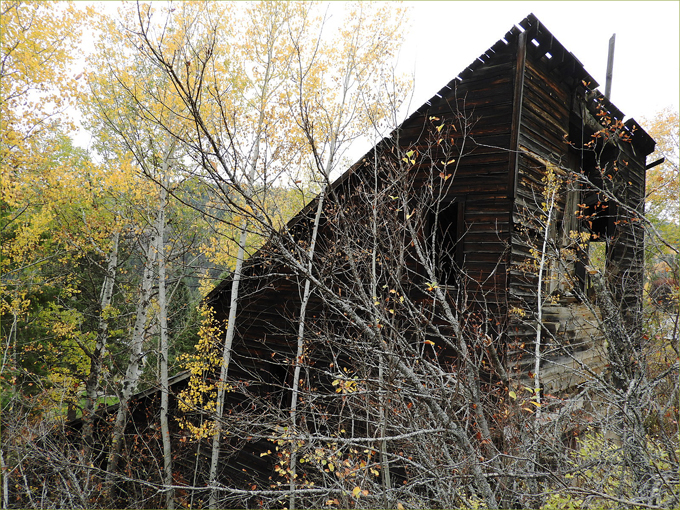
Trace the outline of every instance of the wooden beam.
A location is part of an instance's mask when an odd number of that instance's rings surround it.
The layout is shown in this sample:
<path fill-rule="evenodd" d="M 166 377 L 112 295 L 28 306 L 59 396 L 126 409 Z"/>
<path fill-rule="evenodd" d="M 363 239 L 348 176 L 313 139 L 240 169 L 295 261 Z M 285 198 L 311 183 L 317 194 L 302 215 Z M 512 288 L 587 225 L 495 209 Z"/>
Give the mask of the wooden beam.
<path fill-rule="evenodd" d="M 665 158 L 663 157 L 645 166 L 645 170 L 648 170 L 657 166 L 665 162 Z"/>
<path fill-rule="evenodd" d="M 608 55 L 606 76 L 605 89 L 605 97 L 610 100 L 611 97 L 611 92 L 613 73 L 614 54 L 615 44 L 615 34 L 613 34 L 609 41 Z"/>
<path fill-rule="evenodd" d="M 508 188 L 508 197 L 513 200 L 516 196 L 518 167 L 519 165 L 519 146 L 521 123 L 523 94 L 523 90 L 526 62 L 526 32 L 523 32 L 518 39 L 514 82 L 513 105 L 513 114 L 511 127 L 510 156 Z"/>

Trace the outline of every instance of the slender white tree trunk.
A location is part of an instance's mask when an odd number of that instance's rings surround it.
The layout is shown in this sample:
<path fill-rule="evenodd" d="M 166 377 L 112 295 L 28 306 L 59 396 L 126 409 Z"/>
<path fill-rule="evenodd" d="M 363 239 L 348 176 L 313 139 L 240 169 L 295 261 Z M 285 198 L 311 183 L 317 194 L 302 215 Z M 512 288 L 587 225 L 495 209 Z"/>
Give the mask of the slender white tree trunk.
<path fill-rule="evenodd" d="M 229 312 L 226 335 L 223 350 L 223 356 L 218 383 L 215 424 L 215 432 L 213 439 L 209 479 L 211 490 L 209 500 L 209 509 L 213 510 L 217 508 L 217 471 L 219 463 L 222 424 L 222 420 L 227 389 L 226 384 L 232 348 L 235 332 L 239 290 L 245 253 L 249 221 L 245 216 L 240 226 L 240 232 L 236 262 L 231 289 Z M 260 149 L 260 136 L 263 130 L 264 122 L 264 112 L 262 107 L 259 120 L 257 136 L 243 194 L 247 203 L 251 198 L 252 183 L 255 176 Z"/>
<path fill-rule="evenodd" d="M 0 447 L 0 473 L 2 477 L 2 510 L 9 508 L 9 495 L 7 469 L 4 459 L 4 453 Z"/>
<path fill-rule="evenodd" d="M 93 440 L 93 427 L 97 396 L 100 384 L 102 368 L 107 346 L 108 330 L 107 309 L 111 304 L 115 282 L 118 259 L 120 232 L 116 231 L 112 237 L 111 248 L 108 255 L 107 268 L 100 295 L 100 307 L 101 313 L 99 318 L 98 333 L 94 351 L 91 356 L 90 372 L 86 382 L 86 403 L 83 412 L 83 449 L 85 461 L 89 462 Z"/>
<path fill-rule="evenodd" d="M 164 470 L 164 482 L 166 486 L 166 508 L 170 510 L 174 509 L 174 497 L 172 467 L 172 453 L 168 419 L 169 384 L 168 369 L 168 330 L 167 311 L 168 305 L 166 295 L 166 272 L 165 245 L 164 241 L 165 235 L 165 211 L 167 203 L 167 188 L 168 181 L 164 171 L 163 181 L 159 187 L 159 207 L 157 215 L 157 243 L 156 252 L 158 267 L 158 296 L 160 340 L 160 368 L 161 402 L 160 417 L 163 448 Z M 164 169 L 167 170 L 167 157 L 164 163 Z"/>
<path fill-rule="evenodd" d="M 153 269 L 155 260 L 156 242 L 154 234 L 148 245 L 140 292 L 137 305 L 135 323 L 131 340 L 128 366 L 123 380 L 118 410 L 112 433 L 112 437 L 107 466 L 106 485 L 107 497 L 111 503 L 113 480 L 117 470 L 127 418 L 129 400 L 136 388 L 142 371 L 143 345 L 151 308 L 150 304 L 153 279 Z"/>
<path fill-rule="evenodd" d="M 550 169 L 549 171 L 547 187 L 549 195 L 547 199 L 544 212 L 547 214 L 543 231 L 543 236 L 538 271 L 536 333 L 534 351 L 535 360 L 534 367 L 534 399 L 538 405 L 536 411 L 536 419 L 540 418 L 541 412 L 541 397 L 540 393 L 541 383 L 541 360 L 543 305 L 544 307 L 543 290 L 543 285 L 544 275 L 546 271 L 548 242 L 550 236 L 556 197 L 557 192 L 556 185 L 552 180 L 556 178 Z"/>
<path fill-rule="evenodd" d="M 378 386 L 379 396 L 379 433 L 382 438 L 379 445 L 381 467 L 382 471 L 383 505 L 387 509 L 390 505 L 388 492 L 391 488 L 391 481 L 390 468 L 387 453 L 387 443 L 385 438 L 387 429 L 387 416 L 385 406 L 385 381 L 384 377 L 385 365 L 385 355 L 381 352 L 379 355 Z M 378 164 L 378 160 L 377 153 L 375 153 L 373 166 L 374 168 L 374 176 L 372 232 L 373 246 L 372 253 L 371 288 L 373 303 L 377 302 L 378 298 L 377 264 L 378 214 L 378 185 L 379 179 L 377 174 Z M 380 344 L 383 349 L 387 349 L 387 345 L 381 332 L 378 322 L 376 313 L 374 320 L 374 327 L 381 341 Z"/>
<path fill-rule="evenodd" d="M 290 414 L 291 420 L 291 435 L 295 433 L 297 425 L 297 404 L 299 397 L 299 383 L 302 360 L 304 353 L 304 339 L 306 320 L 306 310 L 311 294 L 311 278 L 307 277 L 301 305 L 297 341 L 297 350 L 294 362 L 295 366 L 293 379 Z M 325 189 L 328 185 L 329 176 L 334 164 L 338 147 L 338 139 L 342 117 L 338 116 L 329 134 L 328 157 L 324 167 L 321 155 L 316 152 L 316 142 L 309 127 L 309 119 L 303 116 L 302 122 L 309 142 L 313 149 L 316 163 L 322 179 L 322 185 Z M 308 253 L 308 263 L 307 267 L 308 275 L 312 274 L 317 237 L 327 191 L 323 191 L 319 196 L 313 227 L 312 236 Z M 291 452 L 289 468 L 290 474 L 289 488 L 290 492 L 289 501 L 289 510 L 295 510 L 295 501 L 297 453 L 294 444 L 291 444 Z M 346 75 L 340 111 L 344 108 L 348 84 Z M 299 111 L 306 112 L 304 107 Z"/>
<path fill-rule="evenodd" d="M 538 438 L 539 432 L 539 422 L 542 414 L 541 405 L 542 397 L 540 393 L 541 388 L 542 334 L 543 325 L 542 325 L 544 301 L 543 296 L 543 288 L 544 276 L 549 262 L 547 252 L 556 197 L 555 178 L 553 171 L 549 168 L 545 183 L 548 195 L 542 205 L 542 212 L 546 215 L 542 235 L 542 243 L 539 260 L 538 271 L 537 294 L 536 332 L 534 350 L 534 369 L 533 373 L 534 389 L 532 399 L 537 404 L 533 422 L 533 429 L 534 437 Z M 537 449 L 532 445 L 531 458 L 535 470 L 539 470 L 538 455 Z M 529 480 L 529 486 L 533 492 L 539 491 L 536 480 Z"/>
<path fill-rule="evenodd" d="M 215 433 L 213 437 L 211 460 L 209 475 L 209 484 L 211 488 L 209 499 L 209 510 L 217 509 L 217 471 L 219 463 L 221 438 L 222 434 L 222 419 L 227 388 L 226 383 L 235 331 L 239 289 L 245 253 L 249 221 L 245 216 L 240 226 L 240 232 L 236 262 L 231 289 L 229 315 L 223 351 L 223 357 L 217 389 L 217 398 L 215 420 Z M 261 151 L 262 137 L 265 132 L 265 110 L 269 97 L 269 88 L 274 70 L 274 53 L 276 41 L 271 39 L 267 48 L 266 65 L 259 97 L 259 112 L 255 132 L 254 143 L 250 157 L 244 187 L 241 192 L 247 206 L 251 200 L 253 187 Z"/>
<path fill-rule="evenodd" d="M 223 351 L 223 356 L 217 390 L 217 398 L 215 422 L 215 433 L 213 437 L 212 450 L 209 478 L 211 489 L 209 501 L 209 508 L 213 510 L 217 508 L 217 471 L 219 462 L 223 412 L 227 389 L 226 384 L 235 330 L 236 316 L 238 301 L 238 295 L 246 246 L 248 220 L 244 219 L 241 225 L 238 252 L 231 289 L 230 304 L 227 329 Z"/>
<path fill-rule="evenodd" d="M 289 490 L 290 488 L 289 507 L 290 510 L 295 510 L 295 498 L 296 476 L 297 452 L 295 446 L 294 435 L 296 434 L 297 418 L 297 405 L 299 394 L 299 386 L 301 367 L 303 362 L 304 350 L 304 341 L 306 314 L 307 307 L 311 294 L 311 282 L 308 277 L 305 282 L 304 292 L 301 307 L 297 339 L 297 350 L 294 362 L 295 370 L 294 368 L 290 413 L 291 423 L 290 432 L 291 436 L 290 475 Z M 311 242 L 308 254 L 308 264 L 307 268 L 310 275 L 313 268 L 313 260 L 319 225 L 325 199 L 325 192 L 322 192 L 319 196 L 314 222 Z"/>

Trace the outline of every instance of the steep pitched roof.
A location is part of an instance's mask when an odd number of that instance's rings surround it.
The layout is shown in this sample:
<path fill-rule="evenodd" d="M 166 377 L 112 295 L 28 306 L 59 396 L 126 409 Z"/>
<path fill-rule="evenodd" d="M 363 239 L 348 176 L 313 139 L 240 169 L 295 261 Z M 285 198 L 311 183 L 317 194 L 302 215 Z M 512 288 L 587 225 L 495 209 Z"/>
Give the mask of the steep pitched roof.
<path fill-rule="evenodd" d="M 415 112 L 412 116 L 424 113 L 427 109 L 454 88 L 456 84 L 471 78 L 477 70 L 483 66 L 494 54 L 516 43 L 521 34 L 525 33 L 528 41 L 527 50 L 534 58 L 545 58 L 550 61 L 551 72 L 559 80 L 573 86 L 584 81 L 589 84 L 589 88 L 595 89 L 599 85 L 596 81 L 585 69 L 580 61 L 559 42 L 533 14 L 530 14 L 517 25 L 513 26 L 505 35 L 469 65 Z"/>

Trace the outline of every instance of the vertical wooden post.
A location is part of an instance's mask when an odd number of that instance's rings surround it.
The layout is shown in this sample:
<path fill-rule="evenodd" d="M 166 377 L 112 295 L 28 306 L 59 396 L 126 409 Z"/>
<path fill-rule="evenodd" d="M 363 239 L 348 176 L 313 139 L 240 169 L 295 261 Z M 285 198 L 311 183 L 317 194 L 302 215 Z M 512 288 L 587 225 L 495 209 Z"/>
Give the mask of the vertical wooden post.
<path fill-rule="evenodd" d="M 614 53 L 615 45 L 615 38 L 616 34 L 613 34 L 609 41 L 608 57 L 607 62 L 606 80 L 605 87 L 605 97 L 610 100 L 611 97 L 611 90 L 613 74 Z"/>
<path fill-rule="evenodd" d="M 508 197 L 514 199 L 516 193 L 519 158 L 519 142 L 520 138 L 519 134 L 521 126 L 521 118 L 526 57 L 526 40 L 527 36 L 526 32 L 522 32 L 518 37 L 517 48 L 517 57 L 515 69 L 512 122 L 511 126 L 510 155 L 508 191 Z"/>

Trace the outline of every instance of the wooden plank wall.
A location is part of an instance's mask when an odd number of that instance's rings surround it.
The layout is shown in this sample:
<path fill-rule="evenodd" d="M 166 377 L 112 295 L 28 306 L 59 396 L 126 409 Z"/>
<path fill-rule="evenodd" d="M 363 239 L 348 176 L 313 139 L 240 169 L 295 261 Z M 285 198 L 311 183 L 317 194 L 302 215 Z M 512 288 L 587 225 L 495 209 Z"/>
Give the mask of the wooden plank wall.
<path fill-rule="evenodd" d="M 545 62 L 534 60 L 529 53 L 526 62 L 520 133 L 520 146 L 532 153 L 558 164 L 563 160 L 569 149 L 564 137 L 568 135 L 572 91 L 565 85 L 556 81 L 553 76 L 549 73 Z"/>
<path fill-rule="evenodd" d="M 523 72 L 520 112 L 515 114 L 519 117 L 517 144 L 518 155 L 515 181 L 514 200 L 511 206 L 513 221 L 508 289 L 508 306 L 517 310 L 524 310 L 525 316 L 511 315 L 510 319 L 507 352 L 508 363 L 518 372 L 527 373 L 534 367 L 529 367 L 532 355 L 535 332 L 532 318 L 536 308 L 537 275 L 527 271 L 524 265 L 531 259 L 529 238 L 535 238 L 535 242 L 539 241 L 540 233 L 526 228 L 525 216 L 538 216 L 544 184 L 542 180 L 545 176 L 546 166 L 551 163 L 560 164 L 566 157 L 569 149 L 564 137 L 568 135 L 572 92 L 569 87 L 559 79 L 560 74 L 550 64 L 550 59 L 542 53 L 537 51 L 530 34 L 527 34 L 527 52 L 523 70 L 518 67 L 518 72 Z M 557 207 L 559 211 L 564 211 L 564 198 L 560 197 Z"/>
<path fill-rule="evenodd" d="M 499 42 L 450 84 L 439 92 L 441 96 L 414 118 L 409 119 L 401 129 L 402 139 L 406 141 L 420 133 L 430 115 L 454 121 L 462 116 L 467 120 L 469 132 L 465 141 L 461 135 L 462 127 L 457 128 L 456 145 L 464 148 L 454 180 L 448 191 L 448 199 L 465 199 L 463 250 L 464 267 L 469 277 L 465 287 L 483 301 L 500 306 L 505 300 L 507 252 L 509 246 L 511 201 L 507 189 L 513 103 L 513 89 L 515 58 L 514 46 Z M 418 146 L 425 150 L 424 141 L 419 141 Z"/>
<path fill-rule="evenodd" d="M 593 130 L 587 131 L 586 125 L 596 126 L 598 118 L 588 98 L 577 93 L 585 90 L 582 84 L 569 85 L 554 72 L 550 60 L 539 53 L 528 51 L 526 60 L 519 139 L 520 154 L 517 173 L 516 200 L 514 206 L 515 226 L 519 225 L 521 213 L 536 214 L 546 166 L 551 163 L 568 171 L 581 171 L 584 164 L 567 142 L 571 136 L 573 142 L 589 141 Z M 623 312 L 632 325 L 639 321 L 638 312 L 641 298 L 643 234 L 640 222 L 632 218 L 623 207 L 617 208 L 612 205 L 611 210 L 618 214 L 609 223 L 615 231 L 610 242 L 608 276 L 617 290 L 617 301 L 621 303 Z M 552 315 L 558 322 L 554 328 L 559 334 L 545 336 L 546 352 L 567 348 L 567 344 L 577 344 L 590 346 L 568 355 L 565 349 L 560 362 L 551 363 L 555 371 L 557 366 L 577 368 L 574 361 L 566 362 L 570 355 L 581 361 L 587 359 L 601 370 L 604 365 L 602 337 L 596 328 L 597 318 L 591 314 L 586 320 L 582 305 L 571 299 L 562 299 L 552 307 Z M 641 211 L 644 195 L 644 155 L 635 152 L 629 144 L 619 144 L 612 154 L 619 154 L 618 172 L 613 177 L 617 199 Z M 535 310 L 537 277 L 519 269 L 522 263 L 530 258 L 525 233 L 514 230 L 512 240 L 511 273 L 509 285 L 510 304 L 531 311 Z M 530 314 L 527 319 L 515 321 L 513 327 L 515 338 L 510 347 L 508 354 L 521 372 L 527 372 L 532 356 L 535 331 Z M 558 201 L 558 215 L 571 214 L 565 207 L 566 194 L 562 193 Z M 606 102 L 613 116 L 623 118 L 619 110 Z M 554 389 L 565 389 L 564 384 L 553 381 Z M 575 132 L 573 124 L 575 116 L 581 125 Z M 590 118 L 581 119 L 582 112 Z"/>

